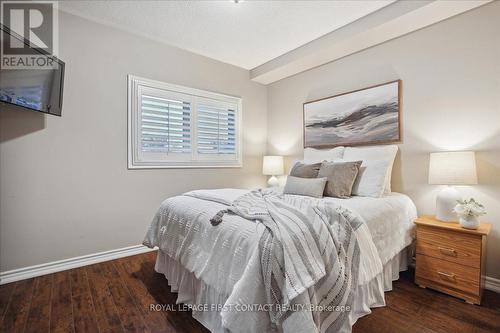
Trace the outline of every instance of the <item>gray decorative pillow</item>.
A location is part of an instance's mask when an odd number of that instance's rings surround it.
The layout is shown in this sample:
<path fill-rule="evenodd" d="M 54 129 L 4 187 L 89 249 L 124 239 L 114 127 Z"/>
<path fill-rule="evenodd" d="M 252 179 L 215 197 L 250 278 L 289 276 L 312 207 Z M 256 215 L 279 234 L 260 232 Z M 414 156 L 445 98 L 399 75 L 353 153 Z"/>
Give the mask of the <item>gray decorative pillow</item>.
<path fill-rule="evenodd" d="M 351 162 L 323 162 L 318 173 L 318 177 L 327 177 L 327 183 L 324 190 L 324 196 L 343 198 L 349 198 L 351 195 L 353 186 L 360 169 L 362 161 L 355 161 Z"/>
<path fill-rule="evenodd" d="M 320 198 L 323 197 L 324 189 L 328 178 L 299 178 L 301 177 L 288 176 L 284 189 L 283 194 L 290 194 L 307 196 Z"/>
<path fill-rule="evenodd" d="M 293 167 L 290 172 L 290 176 L 302 178 L 316 178 L 321 167 L 322 163 L 306 164 L 305 164 L 301 162 L 297 162 Z"/>

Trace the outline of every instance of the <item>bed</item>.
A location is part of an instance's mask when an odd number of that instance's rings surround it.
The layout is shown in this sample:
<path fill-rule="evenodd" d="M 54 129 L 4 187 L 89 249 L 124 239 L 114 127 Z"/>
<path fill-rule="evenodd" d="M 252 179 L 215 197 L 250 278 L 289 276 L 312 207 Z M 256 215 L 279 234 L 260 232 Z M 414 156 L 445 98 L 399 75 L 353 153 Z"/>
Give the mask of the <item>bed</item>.
<path fill-rule="evenodd" d="M 225 328 L 238 326 L 238 323 L 223 322 L 224 316 L 221 312 L 221 307 L 227 302 L 250 260 L 258 242 L 261 225 L 253 223 L 238 216 L 228 216 L 220 228 L 213 228 L 209 221 L 219 211 L 225 207 L 225 203 L 205 200 L 187 195 L 182 195 L 165 200 L 148 232 L 145 243 L 149 246 L 159 246 L 159 251 L 155 268 L 157 272 L 164 274 L 173 291 L 178 291 L 178 303 L 193 305 L 193 317 L 213 332 L 223 332 Z M 397 280 L 401 271 L 407 269 L 407 249 L 413 239 L 413 221 L 416 217 L 416 208 L 412 201 L 405 195 L 393 192 L 381 198 L 355 197 L 348 199 L 325 198 L 320 200 L 331 201 L 339 201 L 348 208 L 359 213 L 366 222 L 372 236 L 383 266 L 383 271 L 371 280 L 358 286 L 352 311 L 350 313 L 348 331 L 358 318 L 370 313 L 370 308 L 385 305 L 384 292 L 392 289 L 392 281 Z M 228 201 L 246 193 L 246 190 L 220 189 L 221 197 L 226 197 Z M 253 332 L 265 332 L 268 325 L 260 320 L 252 327 L 246 327 L 244 331 Z M 218 304 L 217 308 L 203 308 L 208 304 Z"/>
<path fill-rule="evenodd" d="M 225 215 L 221 224 L 214 228 L 211 221 L 219 212 L 234 204 L 235 200 L 248 194 L 249 190 L 233 189 L 219 189 L 217 190 L 193 191 L 165 200 L 161 205 L 143 241 L 146 246 L 159 248 L 155 269 L 159 273 L 164 274 L 173 291 L 178 293 L 177 303 L 183 303 L 192 306 L 192 316 L 212 332 L 268 332 L 273 330 L 287 332 L 311 332 L 316 330 L 311 327 L 297 328 L 307 320 L 284 321 L 283 326 L 277 327 L 269 320 L 269 315 L 260 308 L 251 308 L 266 302 L 259 271 L 259 240 L 266 228 L 262 223 L 256 223 L 235 214 Z M 362 252 L 359 276 L 353 289 L 354 298 L 342 324 L 334 329 L 325 328 L 318 331 L 350 332 L 357 319 L 370 313 L 372 308 L 385 305 L 384 292 L 392 290 L 392 282 L 399 278 L 399 272 L 407 269 L 409 249 L 413 239 L 413 222 L 417 215 L 416 207 L 408 196 L 394 192 L 388 192 L 378 197 L 354 196 L 348 199 L 326 197 L 314 200 L 321 205 L 343 207 L 360 217 L 366 230 L 364 239 L 359 242 Z M 278 188 L 275 193 L 288 200 L 302 200 L 301 196 L 283 195 Z"/>

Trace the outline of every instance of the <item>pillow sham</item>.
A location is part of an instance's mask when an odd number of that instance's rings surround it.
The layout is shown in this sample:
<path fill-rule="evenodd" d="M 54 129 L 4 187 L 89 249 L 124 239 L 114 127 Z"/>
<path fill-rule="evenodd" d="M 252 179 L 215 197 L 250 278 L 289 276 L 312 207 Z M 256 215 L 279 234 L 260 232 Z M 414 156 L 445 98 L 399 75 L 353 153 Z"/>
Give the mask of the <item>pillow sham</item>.
<path fill-rule="evenodd" d="M 382 160 L 387 161 L 387 173 L 384 182 L 384 193 L 391 193 L 391 183 L 392 171 L 395 158 L 397 154 L 398 149 L 398 145 L 384 145 L 382 146 L 360 147 L 346 147 L 343 155 L 343 159 L 347 161 L 354 161 L 361 160 L 365 163 L 371 161 L 378 160 Z"/>
<path fill-rule="evenodd" d="M 307 196 L 319 198 L 323 197 L 324 189 L 328 178 L 303 178 L 291 176 L 288 176 L 283 192 L 285 194 L 290 194 Z"/>
<path fill-rule="evenodd" d="M 333 161 L 337 159 L 342 159 L 344 152 L 344 147 L 340 146 L 341 147 L 337 147 L 330 149 L 326 149 L 304 148 L 304 162 L 309 163 L 315 163 L 325 161 Z"/>
<path fill-rule="evenodd" d="M 300 162 L 296 162 L 290 172 L 290 176 L 302 178 L 316 178 L 318 174 L 319 170 L 321 166 L 321 163 L 308 164 Z"/>
<path fill-rule="evenodd" d="M 357 177 L 362 161 L 355 161 L 353 162 L 323 162 L 318 174 L 318 178 L 325 177 L 328 179 L 324 190 L 324 196 L 343 198 L 349 198 L 351 195 L 353 186 Z"/>
<path fill-rule="evenodd" d="M 366 160 L 368 161 L 363 161 L 360 168 L 352 189 L 352 195 L 372 197 L 378 198 L 384 194 L 386 183 L 387 171 L 389 167 L 390 161 L 384 160 Z"/>

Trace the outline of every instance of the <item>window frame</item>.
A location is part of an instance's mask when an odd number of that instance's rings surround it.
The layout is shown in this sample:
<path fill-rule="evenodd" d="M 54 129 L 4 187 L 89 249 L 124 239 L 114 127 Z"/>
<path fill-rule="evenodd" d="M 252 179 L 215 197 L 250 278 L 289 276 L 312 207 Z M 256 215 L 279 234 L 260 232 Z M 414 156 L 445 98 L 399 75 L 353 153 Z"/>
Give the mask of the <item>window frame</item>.
<path fill-rule="evenodd" d="M 127 75 L 128 87 L 128 110 L 127 151 L 128 169 L 152 169 L 193 168 L 238 168 L 242 167 L 242 98 L 168 83 L 158 81 L 144 78 L 132 75 Z M 141 103 L 140 92 L 143 87 L 148 88 L 161 90 L 167 93 L 189 95 L 191 106 L 191 153 L 190 158 L 174 160 L 166 160 L 141 159 L 140 146 Z M 214 103 L 225 103 L 236 107 L 235 113 L 236 117 L 235 125 L 236 139 L 236 156 L 230 156 L 217 155 L 210 157 L 198 153 L 197 142 L 197 107 L 198 99 L 214 101 Z"/>

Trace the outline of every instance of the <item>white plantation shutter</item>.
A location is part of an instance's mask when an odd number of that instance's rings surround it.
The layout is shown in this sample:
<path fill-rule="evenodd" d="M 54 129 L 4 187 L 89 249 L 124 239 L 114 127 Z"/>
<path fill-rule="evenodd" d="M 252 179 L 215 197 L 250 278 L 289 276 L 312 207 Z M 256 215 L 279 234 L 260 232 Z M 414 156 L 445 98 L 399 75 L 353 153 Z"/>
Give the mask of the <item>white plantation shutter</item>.
<path fill-rule="evenodd" d="M 172 99 L 161 97 L 156 97 L 149 94 L 143 94 L 141 97 L 141 150 L 144 152 L 167 153 L 191 153 L 191 103 L 180 99 Z"/>
<path fill-rule="evenodd" d="M 197 106 L 197 150 L 198 154 L 227 155 L 231 155 L 236 156 L 237 152 L 236 145 L 236 107 L 225 106 L 222 102 L 220 105 L 212 104 L 212 105 L 201 102 Z"/>
<path fill-rule="evenodd" d="M 240 139 L 241 99 L 236 97 L 228 96 L 200 90 L 129 76 L 129 132 L 129 168 L 236 167 L 241 166 L 241 144 Z"/>

